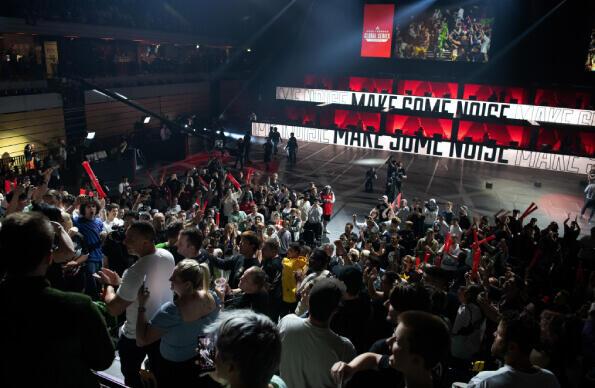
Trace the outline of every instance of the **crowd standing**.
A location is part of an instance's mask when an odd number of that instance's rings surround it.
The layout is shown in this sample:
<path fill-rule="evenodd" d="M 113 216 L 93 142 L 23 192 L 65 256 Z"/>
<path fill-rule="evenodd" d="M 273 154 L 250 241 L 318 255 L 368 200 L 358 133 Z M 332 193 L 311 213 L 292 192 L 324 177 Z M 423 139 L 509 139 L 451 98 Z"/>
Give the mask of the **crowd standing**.
<path fill-rule="evenodd" d="M 434 8 L 432 12 L 422 12 L 417 17 L 412 16 L 403 23 L 397 26 L 396 37 L 397 43 L 395 47 L 396 54 L 402 58 L 431 58 L 441 60 L 472 62 L 488 62 L 488 54 L 491 46 L 492 24 L 493 19 L 485 15 L 485 8 L 476 5 L 466 7 Z"/>
<path fill-rule="evenodd" d="M 134 187 L 124 177 L 118 188 L 102 199 L 90 184 L 81 196 L 64 192 L 52 168 L 33 172 L 35 179 L 11 176 L 4 190 L 2 225 L 0 231 L 0 298 L 5 309 L 1 321 L 6 360 L 2 365 L 2 386 L 98 386 L 90 370 L 103 370 L 111 366 L 116 345 L 126 385 L 140 388 L 149 370 L 159 387 L 205 387 L 225 385 L 233 387 L 439 387 L 462 381 L 471 387 L 584 386 L 593 385 L 595 353 L 595 227 L 582 238 L 578 220 L 570 214 L 561 226 L 554 221 L 541 230 L 529 210 L 502 211 L 490 217 L 473 214 L 465 205 L 410 198 L 401 189 L 406 175 L 401 163 L 389 162 L 386 191 L 362 221 L 347 222 L 340 236 L 330 236 L 327 227 L 334 211 L 335 193 L 325 182 L 305 182 L 294 187 L 284 183 L 275 172 L 254 170 L 248 157 L 238 171 L 214 155 L 207 163 L 179 174 L 171 173 L 149 187 Z M 207 336 L 214 345 L 212 367 L 207 377 L 196 361 L 205 355 L 196 351 L 198 338 Z M 281 140 L 271 135 L 272 159 Z M 288 154 L 292 166 L 296 156 Z M 33 354 L 42 357 L 32 363 Z"/>

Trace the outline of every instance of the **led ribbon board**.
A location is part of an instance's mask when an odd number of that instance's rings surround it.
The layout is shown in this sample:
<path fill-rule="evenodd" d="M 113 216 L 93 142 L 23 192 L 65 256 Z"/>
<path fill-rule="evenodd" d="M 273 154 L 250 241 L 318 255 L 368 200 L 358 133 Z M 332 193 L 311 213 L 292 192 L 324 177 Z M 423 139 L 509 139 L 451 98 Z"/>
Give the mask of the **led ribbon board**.
<path fill-rule="evenodd" d="M 524 120 L 533 123 L 550 123 L 583 126 L 595 126 L 595 111 L 566 108 L 504 103 L 469 100 L 376 93 L 284 87 L 276 87 L 276 99 L 284 100 L 343 105 L 355 107 L 375 108 L 380 111 L 388 111 L 392 109 L 407 112 L 431 112 L 441 114 L 447 117 L 455 118 L 466 117 L 489 118 L 513 120 Z"/>
<path fill-rule="evenodd" d="M 384 135 L 368 132 L 357 132 L 315 128 L 277 124 L 252 122 L 252 136 L 267 137 L 271 126 L 276 126 L 283 139 L 287 139 L 292 132 L 298 141 L 311 142 L 323 144 L 338 145 L 357 148 L 374 149 L 412 154 L 506 165 L 577 174 L 587 174 L 595 163 L 595 158 L 589 158 L 541 152 L 518 150 L 500 146 L 489 146 L 481 144 L 441 141 L 425 138 Z"/>

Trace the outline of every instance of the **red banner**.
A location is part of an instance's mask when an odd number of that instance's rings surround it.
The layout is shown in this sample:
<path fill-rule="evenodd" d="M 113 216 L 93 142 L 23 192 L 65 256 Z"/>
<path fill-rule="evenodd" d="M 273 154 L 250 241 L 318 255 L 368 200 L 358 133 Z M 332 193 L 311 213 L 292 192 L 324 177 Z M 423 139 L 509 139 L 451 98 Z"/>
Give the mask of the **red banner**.
<path fill-rule="evenodd" d="M 198 176 L 199 181 L 201 185 L 206 189 L 204 190 L 208 190 L 209 189 L 209 185 L 204 179 L 202 176 Z"/>
<path fill-rule="evenodd" d="M 391 55 L 391 47 L 393 35 L 394 4 L 366 4 L 364 7 L 364 15 L 361 52 L 361 57 L 374 57 L 389 58 Z"/>
<path fill-rule="evenodd" d="M 232 174 L 228 172 L 227 174 L 227 178 L 236 189 L 239 190 L 241 187 L 240 183 L 235 179 Z"/>

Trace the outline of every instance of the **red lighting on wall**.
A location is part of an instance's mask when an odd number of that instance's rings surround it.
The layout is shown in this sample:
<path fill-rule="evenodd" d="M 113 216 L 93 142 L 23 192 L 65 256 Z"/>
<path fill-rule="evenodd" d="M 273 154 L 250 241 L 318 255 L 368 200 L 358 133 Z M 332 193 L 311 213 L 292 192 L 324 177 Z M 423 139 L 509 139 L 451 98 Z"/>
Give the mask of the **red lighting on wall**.
<path fill-rule="evenodd" d="M 334 124 L 335 124 L 337 128 L 346 129 L 350 129 L 350 127 L 354 127 L 357 129 L 367 131 L 368 127 L 372 127 L 376 133 L 378 132 L 380 127 L 380 113 L 366 112 L 357 112 L 345 110 L 335 110 Z"/>
<path fill-rule="evenodd" d="M 389 114 L 386 120 L 386 132 L 389 134 L 394 134 L 397 130 L 401 130 L 403 135 L 410 136 L 416 136 L 419 129 L 421 128 L 423 136 L 431 138 L 435 135 L 440 135 L 445 140 L 450 140 L 452 132 L 452 119 L 444 119 L 424 117 Z"/>
<path fill-rule="evenodd" d="M 409 94 L 415 96 L 428 96 L 442 98 L 457 98 L 458 94 L 458 84 L 456 83 L 423 81 L 415 80 L 402 80 L 398 82 L 397 90 L 397 94 L 404 95 Z"/>
<path fill-rule="evenodd" d="M 487 101 L 511 103 L 524 104 L 528 102 L 527 92 L 525 89 L 516 87 L 507 87 L 479 84 L 465 84 L 464 88 L 463 97 L 465 100 L 474 99 L 480 101 Z"/>
<path fill-rule="evenodd" d="M 511 142 L 515 142 L 519 148 L 527 148 L 530 143 L 530 127 L 510 125 L 464 121 L 460 121 L 458 132 L 458 140 L 463 141 L 467 138 L 471 138 L 472 142 L 480 143 L 486 140 L 491 140 L 495 141 L 497 145 L 506 146 L 510 146 Z"/>
<path fill-rule="evenodd" d="M 381 79 L 362 77 L 349 77 L 349 90 L 353 91 L 364 92 L 364 91 L 376 93 L 391 93 L 393 88 L 393 79 Z"/>

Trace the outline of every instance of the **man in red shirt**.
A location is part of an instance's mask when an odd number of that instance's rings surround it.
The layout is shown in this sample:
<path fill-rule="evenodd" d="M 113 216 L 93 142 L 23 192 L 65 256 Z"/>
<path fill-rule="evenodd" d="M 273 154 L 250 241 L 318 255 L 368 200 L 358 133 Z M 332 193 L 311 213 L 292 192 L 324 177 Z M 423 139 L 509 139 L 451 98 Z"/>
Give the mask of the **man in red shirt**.
<path fill-rule="evenodd" d="M 328 234 L 327 225 L 330 220 L 333 210 L 333 205 L 335 201 L 335 196 L 332 190 L 330 185 L 326 185 L 320 195 L 323 212 L 322 220 L 323 224 L 323 229 L 325 234 Z"/>

